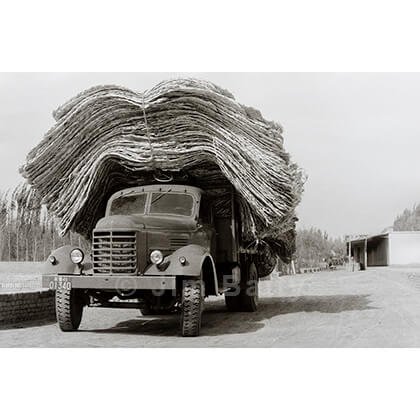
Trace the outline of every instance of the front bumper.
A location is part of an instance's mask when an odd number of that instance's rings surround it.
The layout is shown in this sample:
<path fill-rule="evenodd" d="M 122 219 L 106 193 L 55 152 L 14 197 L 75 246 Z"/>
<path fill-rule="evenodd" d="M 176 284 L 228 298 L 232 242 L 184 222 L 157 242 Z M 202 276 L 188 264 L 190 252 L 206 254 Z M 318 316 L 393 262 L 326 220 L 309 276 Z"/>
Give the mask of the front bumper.
<path fill-rule="evenodd" d="M 176 289 L 176 280 L 175 276 L 110 276 L 88 275 L 47 274 L 42 276 L 42 287 L 54 290 L 62 288 L 65 289 L 84 289 L 115 290 L 130 290 L 134 289 L 157 290 L 172 290 Z"/>

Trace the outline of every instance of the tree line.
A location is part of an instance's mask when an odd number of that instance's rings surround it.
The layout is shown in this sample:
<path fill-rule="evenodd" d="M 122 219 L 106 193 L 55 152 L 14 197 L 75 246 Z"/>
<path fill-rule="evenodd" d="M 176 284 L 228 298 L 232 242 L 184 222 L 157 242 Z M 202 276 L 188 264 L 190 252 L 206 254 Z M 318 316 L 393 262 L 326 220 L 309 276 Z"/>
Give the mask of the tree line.
<path fill-rule="evenodd" d="M 343 238 L 333 238 L 329 237 L 328 233 L 319 229 L 313 227 L 309 229 L 301 229 L 297 231 L 296 242 L 296 250 L 294 258 L 295 262 L 298 267 L 317 267 L 322 263 L 333 261 L 334 264 L 342 262 L 346 255 L 346 243 Z"/>
<path fill-rule="evenodd" d="M 82 247 L 87 246 L 87 241 L 82 237 L 76 233 L 70 232 L 63 237 L 58 234 L 57 223 L 48 213 L 36 197 L 32 195 L 26 186 L 22 185 L 12 191 L 0 192 L 0 261 L 44 261 L 48 256 L 52 250 L 64 245 L 74 245 Z"/>
<path fill-rule="evenodd" d="M 395 219 L 393 225 L 393 229 L 396 231 L 416 231 L 420 230 L 420 204 L 412 206 L 412 209 L 405 209 L 402 214 L 398 215 Z"/>

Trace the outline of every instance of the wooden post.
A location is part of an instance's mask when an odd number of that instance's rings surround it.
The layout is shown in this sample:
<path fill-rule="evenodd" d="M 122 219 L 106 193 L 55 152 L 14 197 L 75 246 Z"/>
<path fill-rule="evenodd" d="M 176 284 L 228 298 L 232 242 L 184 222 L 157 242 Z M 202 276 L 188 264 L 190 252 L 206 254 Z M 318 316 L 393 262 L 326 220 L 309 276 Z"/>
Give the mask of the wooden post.
<path fill-rule="evenodd" d="M 366 271 L 367 267 L 367 238 L 365 239 L 364 254 L 364 268 Z"/>
<path fill-rule="evenodd" d="M 349 238 L 348 246 L 349 244 L 348 249 L 348 266 L 350 271 L 354 271 L 354 267 L 351 260 L 351 241 Z"/>

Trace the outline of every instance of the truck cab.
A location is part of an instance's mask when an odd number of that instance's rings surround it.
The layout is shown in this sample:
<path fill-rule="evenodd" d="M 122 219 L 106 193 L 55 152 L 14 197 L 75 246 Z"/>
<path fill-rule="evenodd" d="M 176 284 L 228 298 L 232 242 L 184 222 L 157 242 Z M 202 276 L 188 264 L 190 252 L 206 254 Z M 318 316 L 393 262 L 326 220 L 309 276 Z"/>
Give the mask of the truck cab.
<path fill-rule="evenodd" d="M 149 273 L 151 269 L 155 274 L 154 266 L 161 273 L 173 272 L 175 262 L 171 256 L 176 251 L 189 245 L 197 245 L 210 254 L 212 230 L 201 225 L 199 219 L 199 211 L 202 192 L 199 188 L 174 185 L 154 185 L 127 189 L 114 194 L 108 202 L 105 217 L 99 220 L 93 232 L 92 262 L 93 266 L 93 274 L 121 274 L 132 275 Z M 177 266 L 177 270 L 186 269 L 187 264 Z M 113 252 L 108 252 L 111 247 Z"/>
<path fill-rule="evenodd" d="M 92 234 L 91 250 L 84 250 L 76 247 L 66 246 L 52 252 L 45 265 L 42 285 L 56 290 L 56 309 L 59 326 L 64 331 L 76 330 L 80 325 L 84 306 L 119 307 L 137 307 L 144 316 L 174 313 L 180 313 L 181 334 L 186 337 L 199 335 L 205 296 L 224 294 L 227 306 L 230 311 L 247 310 L 256 310 L 258 295 L 258 275 L 252 256 L 245 252 L 239 239 L 240 222 L 237 216 L 234 194 L 231 195 L 230 214 L 216 214 L 213 208 L 214 196 L 210 197 L 202 189 L 192 186 L 168 184 L 155 184 L 128 188 L 117 192 L 110 197 L 107 203 L 104 217 L 98 220 Z"/>

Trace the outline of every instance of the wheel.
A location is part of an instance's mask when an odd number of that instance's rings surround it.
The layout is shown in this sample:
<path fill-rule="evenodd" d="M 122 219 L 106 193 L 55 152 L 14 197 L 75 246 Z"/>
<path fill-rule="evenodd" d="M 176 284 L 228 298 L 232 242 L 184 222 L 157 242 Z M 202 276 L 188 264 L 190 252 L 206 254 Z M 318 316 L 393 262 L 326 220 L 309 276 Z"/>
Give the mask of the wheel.
<path fill-rule="evenodd" d="M 225 303 L 229 312 L 237 312 L 241 310 L 241 295 L 240 290 L 236 289 L 230 289 L 229 291 L 225 292 Z"/>
<path fill-rule="evenodd" d="M 182 294 L 181 321 L 181 334 L 185 337 L 191 337 L 198 336 L 200 332 L 202 314 L 204 306 L 204 284 L 201 277 L 193 279 L 186 279 L 183 281 Z"/>
<path fill-rule="evenodd" d="M 73 289 L 69 290 L 63 289 L 58 289 L 55 296 L 56 308 L 56 315 L 59 326 L 62 331 L 76 331 L 80 324 L 82 318 L 83 308 L 83 301 L 80 294 L 80 291 Z"/>
<path fill-rule="evenodd" d="M 251 262 L 248 267 L 247 275 L 245 279 L 246 281 L 241 284 L 241 310 L 247 312 L 256 312 L 258 305 L 258 273 L 255 264 Z"/>
<path fill-rule="evenodd" d="M 228 310 L 232 312 L 253 312 L 257 310 L 258 302 L 258 272 L 254 263 L 250 263 L 245 261 L 242 263 L 241 280 L 239 287 L 240 289 L 239 293 L 232 289 L 225 294 L 225 302 Z"/>

